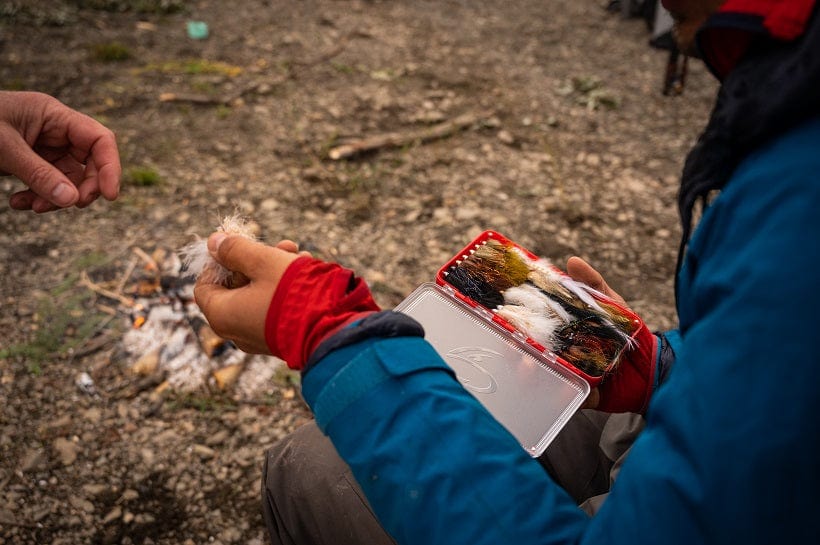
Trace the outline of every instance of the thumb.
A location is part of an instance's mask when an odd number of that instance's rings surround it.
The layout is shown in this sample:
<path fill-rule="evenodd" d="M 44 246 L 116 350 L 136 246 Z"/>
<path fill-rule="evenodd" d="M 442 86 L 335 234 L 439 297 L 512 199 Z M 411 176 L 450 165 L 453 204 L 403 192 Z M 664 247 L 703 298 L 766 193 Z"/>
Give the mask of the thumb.
<path fill-rule="evenodd" d="M 607 293 L 608 290 L 611 291 L 600 273 L 596 270 L 584 260 L 577 256 L 569 257 L 567 264 L 567 272 L 572 279 L 583 283 L 603 293 Z"/>
<path fill-rule="evenodd" d="M 240 235 L 230 235 L 223 232 L 218 232 L 211 235 L 208 240 L 208 249 L 214 259 L 228 270 L 241 273 L 251 280 L 264 277 L 277 282 L 289 264 L 300 256 L 296 254 L 277 248 L 271 247 Z"/>
<path fill-rule="evenodd" d="M 80 197 L 77 189 L 62 172 L 34 152 L 17 131 L 6 129 L 0 137 L 0 141 L 4 144 L 4 159 L 0 167 L 20 179 L 37 195 L 60 207 L 67 207 L 76 203 Z"/>
<path fill-rule="evenodd" d="M 567 264 L 567 272 L 573 280 L 581 282 L 614 300 L 625 305 L 624 299 L 608 285 L 601 274 L 584 260 L 577 256 L 569 257 Z"/>

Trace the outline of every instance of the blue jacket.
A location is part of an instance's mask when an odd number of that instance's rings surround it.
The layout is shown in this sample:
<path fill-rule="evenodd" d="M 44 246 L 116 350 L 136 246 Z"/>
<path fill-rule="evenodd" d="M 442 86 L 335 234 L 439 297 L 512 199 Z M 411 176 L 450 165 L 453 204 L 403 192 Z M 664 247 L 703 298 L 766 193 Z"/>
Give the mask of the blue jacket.
<path fill-rule="evenodd" d="M 647 415 L 647 426 L 635 444 L 605 504 L 594 518 L 588 518 L 571 499 L 458 382 L 442 360 L 421 337 L 369 338 L 330 352 L 303 377 L 303 392 L 320 426 L 352 469 L 384 527 L 402 544 L 656 544 L 742 543 L 747 544 L 820 543 L 820 483 L 818 395 L 813 376 L 820 366 L 820 242 L 820 117 L 785 134 L 746 158 L 707 210 L 690 242 L 678 280 L 680 339 L 675 367 L 653 396 Z"/>

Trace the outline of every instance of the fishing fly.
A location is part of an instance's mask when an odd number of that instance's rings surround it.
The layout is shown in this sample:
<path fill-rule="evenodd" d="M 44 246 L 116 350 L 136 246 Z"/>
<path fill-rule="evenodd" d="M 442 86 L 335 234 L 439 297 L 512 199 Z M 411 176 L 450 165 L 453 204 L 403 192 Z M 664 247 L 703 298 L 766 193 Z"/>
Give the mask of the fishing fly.
<path fill-rule="evenodd" d="M 544 348 L 553 352 L 578 369 L 593 377 L 600 377 L 614 368 L 623 350 L 635 346 L 633 335 L 639 324 L 636 318 L 602 293 L 570 277 L 545 258 L 538 258 L 511 242 L 488 237 L 445 271 L 444 280 L 466 297 L 491 310 L 501 319 L 526 335 Z"/>

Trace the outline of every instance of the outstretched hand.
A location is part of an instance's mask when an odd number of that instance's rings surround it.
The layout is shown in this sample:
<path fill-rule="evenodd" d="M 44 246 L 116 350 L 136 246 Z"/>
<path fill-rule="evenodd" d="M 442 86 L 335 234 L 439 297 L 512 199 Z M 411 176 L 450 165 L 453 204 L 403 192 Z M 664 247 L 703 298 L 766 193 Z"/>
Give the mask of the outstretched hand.
<path fill-rule="evenodd" d="M 280 279 L 290 264 L 300 256 L 297 245 L 291 241 L 285 240 L 273 247 L 236 235 L 227 235 L 221 232 L 212 234 L 208 240 L 208 250 L 216 261 L 236 274 L 242 275 L 243 281 L 231 288 L 209 282 L 207 271 L 200 276 L 194 291 L 196 301 L 212 328 L 219 336 L 232 341 L 242 350 L 250 353 L 271 354 L 265 339 L 265 324 L 267 311 Z"/>
<path fill-rule="evenodd" d="M 72 109 L 50 96 L 34 92 L 0 92 L 0 173 L 12 174 L 24 182 L 29 188 L 12 194 L 9 199 L 10 207 L 19 210 L 32 210 L 38 213 L 46 212 L 75 205 L 80 208 L 86 207 L 101 195 L 108 200 L 114 200 L 119 194 L 121 166 L 114 133 L 91 118 Z"/>

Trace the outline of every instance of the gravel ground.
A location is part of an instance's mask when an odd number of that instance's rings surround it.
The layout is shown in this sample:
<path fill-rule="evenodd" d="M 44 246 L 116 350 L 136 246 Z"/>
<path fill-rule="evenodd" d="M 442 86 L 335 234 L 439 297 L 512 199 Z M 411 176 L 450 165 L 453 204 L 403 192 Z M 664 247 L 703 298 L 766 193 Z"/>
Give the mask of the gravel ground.
<path fill-rule="evenodd" d="M 264 377 L 254 388 L 220 387 L 213 376 L 188 389 L 163 387 L 163 373 L 134 374 L 132 367 L 139 357 L 122 346 L 134 316 L 120 301 L 89 289 L 83 278 L 131 298 L 149 273 L 137 252 L 166 255 L 213 229 L 223 215 L 238 212 L 252 219 L 264 241 L 288 238 L 360 272 L 384 307 L 393 307 L 481 231 L 491 228 L 561 265 L 571 254 L 588 258 L 653 328 L 674 327 L 672 280 L 679 234 L 675 190 L 683 159 L 705 121 L 717 86 L 701 66 L 692 62 L 686 92 L 677 98 L 660 95 L 666 54 L 648 48 L 646 24 L 608 13 L 600 0 L 510 1 L 502 7 L 491 1 L 251 0 L 237 4 L 209 1 L 37 1 L 0 1 L 0 88 L 41 90 L 101 120 L 117 132 L 125 170 L 121 199 L 40 216 L 0 209 L 0 543 L 108 543 L 265 543 L 258 485 L 263 449 L 311 417 L 299 399 L 297 379 L 270 358 L 271 374 L 246 369 L 244 376 Z M 343 160 L 331 160 L 328 152 L 344 142 L 388 133 L 417 134 L 466 115 L 473 121 L 441 138 L 400 143 Z M 210 37 L 194 41 L 185 32 L 190 19 L 209 23 Z M 21 187 L 13 178 L 0 178 L 5 195 Z"/>

